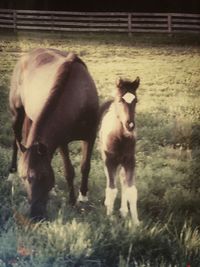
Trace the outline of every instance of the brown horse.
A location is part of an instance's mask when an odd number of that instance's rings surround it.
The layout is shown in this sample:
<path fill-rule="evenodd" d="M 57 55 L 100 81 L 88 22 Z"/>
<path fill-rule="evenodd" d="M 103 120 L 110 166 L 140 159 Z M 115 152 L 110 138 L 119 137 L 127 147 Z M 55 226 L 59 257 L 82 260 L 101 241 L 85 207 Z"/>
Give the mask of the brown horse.
<path fill-rule="evenodd" d="M 107 213 L 108 215 L 112 214 L 115 200 L 117 194 L 116 181 L 116 176 L 118 167 L 121 167 L 121 178 L 122 192 L 120 213 L 125 217 L 128 212 L 128 205 L 129 205 L 133 222 L 137 225 L 139 222 L 137 212 L 137 190 L 135 184 L 135 141 L 136 143 L 135 134 L 135 111 L 137 100 L 136 89 L 138 88 L 140 80 L 139 80 L 138 76 L 135 81 L 131 82 L 131 81 L 119 79 L 117 83 L 117 88 L 115 97 L 113 101 L 106 102 L 101 108 L 102 120 L 100 130 L 100 143 L 105 172 L 107 179 L 107 185 L 105 193 L 105 205 L 107 208 Z"/>
<path fill-rule="evenodd" d="M 48 197 L 48 193 L 54 185 L 54 174 L 51 164 L 52 157 L 56 149 L 59 148 L 64 161 L 65 172 L 68 183 L 70 195 L 70 203 L 75 204 L 75 195 L 73 182 L 75 173 L 69 156 L 68 143 L 74 140 L 83 140 L 83 155 L 81 167 L 82 177 L 79 195 L 79 201 L 87 201 L 88 181 L 91 155 L 95 139 L 98 122 L 98 100 L 97 91 L 93 80 L 90 75 L 86 66 L 82 60 L 72 53 L 63 52 L 53 49 L 45 49 L 39 48 L 23 56 L 16 65 L 12 76 L 9 100 L 13 119 L 13 127 L 15 138 L 13 145 L 13 154 L 10 172 L 15 172 L 17 168 L 17 152 L 18 148 L 22 151 L 18 166 L 20 176 L 24 178 L 30 202 L 30 214 L 32 218 L 39 219 L 44 218 L 46 211 L 46 206 Z"/>

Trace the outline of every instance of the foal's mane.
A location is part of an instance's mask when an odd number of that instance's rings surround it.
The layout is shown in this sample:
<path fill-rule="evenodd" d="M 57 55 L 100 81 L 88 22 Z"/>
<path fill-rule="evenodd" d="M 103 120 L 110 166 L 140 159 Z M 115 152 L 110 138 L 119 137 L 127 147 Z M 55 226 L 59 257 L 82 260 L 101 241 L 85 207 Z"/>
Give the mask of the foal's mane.
<path fill-rule="evenodd" d="M 39 141 L 39 136 L 37 136 L 43 126 L 43 124 L 50 113 L 51 112 L 56 108 L 56 104 L 65 87 L 65 84 L 67 80 L 69 75 L 70 69 L 73 63 L 77 62 L 83 65 L 87 68 L 84 62 L 78 57 L 75 54 L 69 53 L 66 58 L 66 61 L 59 67 L 56 80 L 55 81 L 54 85 L 51 90 L 51 93 L 48 98 L 34 126 L 33 132 L 32 133 L 32 137 L 38 139 L 33 141 Z"/>

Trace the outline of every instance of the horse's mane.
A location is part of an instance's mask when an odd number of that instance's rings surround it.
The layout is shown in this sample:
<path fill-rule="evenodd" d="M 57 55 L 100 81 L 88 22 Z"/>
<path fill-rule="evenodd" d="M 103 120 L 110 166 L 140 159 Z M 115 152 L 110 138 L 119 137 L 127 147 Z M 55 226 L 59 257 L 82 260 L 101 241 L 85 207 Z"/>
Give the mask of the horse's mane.
<path fill-rule="evenodd" d="M 53 111 L 56 107 L 55 103 L 57 103 L 59 98 L 65 87 L 65 84 L 68 78 L 69 73 L 71 66 L 74 62 L 78 62 L 86 67 L 85 63 L 77 56 L 73 53 L 69 53 L 68 55 L 67 53 L 66 61 L 59 67 L 57 75 L 57 78 L 54 85 L 51 90 L 51 93 L 48 98 L 34 126 L 34 129 L 32 133 L 32 136 L 36 137 L 39 139 L 39 136 L 37 136 L 43 126 L 44 121 L 45 122 L 47 115 L 48 114 Z M 35 140 L 35 141 L 39 141 L 40 140 Z"/>

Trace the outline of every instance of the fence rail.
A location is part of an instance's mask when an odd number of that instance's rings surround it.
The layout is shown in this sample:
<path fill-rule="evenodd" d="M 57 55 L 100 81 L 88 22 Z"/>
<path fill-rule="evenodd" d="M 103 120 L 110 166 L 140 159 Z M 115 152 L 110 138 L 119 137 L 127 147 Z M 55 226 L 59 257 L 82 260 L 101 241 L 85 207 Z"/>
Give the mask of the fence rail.
<path fill-rule="evenodd" d="M 15 31 L 20 30 L 33 30 L 56 31 L 61 31 L 104 32 L 126 32 L 130 34 L 136 32 L 164 32 L 168 33 L 179 32 L 200 32 L 200 14 L 190 14 L 168 13 L 137 13 L 115 12 L 77 12 L 55 11 L 18 10 L 0 9 L 0 28 L 11 29 Z"/>

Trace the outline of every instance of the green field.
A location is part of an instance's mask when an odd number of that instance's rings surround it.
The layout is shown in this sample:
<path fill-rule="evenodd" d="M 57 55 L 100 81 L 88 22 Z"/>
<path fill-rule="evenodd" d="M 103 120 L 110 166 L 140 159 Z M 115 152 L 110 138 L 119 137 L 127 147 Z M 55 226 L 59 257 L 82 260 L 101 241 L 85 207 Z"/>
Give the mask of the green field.
<path fill-rule="evenodd" d="M 200 37 L 196 35 L 178 35 L 174 36 L 160 35 L 134 35 L 130 37 L 125 35 L 65 34 L 28 33 L 22 32 L 15 35 L 11 33 L 0 32 L 0 266 L 67 266 L 150 267 L 167 267 L 171 266 L 184 267 L 188 266 L 195 267 L 200 267 Z M 28 208 L 26 194 L 17 175 L 12 183 L 7 181 L 8 169 L 10 164 L 12 139 L 11 118 L 8 105 L 8 97 L 10 77 L 15 63 L 21 54 L 35 47 L 51 47 L 75 52 L 85 61 L 95 81 L 98 91 L 100 102 L 112 97 L 117 77 L 133 79 L 138 75 L 142 81 L 138 91 L 138 100 L 136 120 L 137 124 L 137 150 L 136 154 L 137 166 L 138 211 L 141 222 L 139 227 L 133 227 L 130 217 L 123 219 L 119 217 L 120 193 L 116 202 L 114 215 L 110 218 L 106 218 L 106 211 L 103 205 L 106 180 L 100 155 L 97 137 L 93 154 L 89 185 L 89 203 L 84 206 L 70 207 L 68 203 L 68 191 L 64 176 L 62 162 L 57 152 L 52 162 L 56 178 L 55 193 L 51 194 L 48 204 L 48 211 L 49 221 L 32 225 L 22 215 L 27 216 Z M 80 181 L 80 143 L 72 143 L 70 147 L 72 160 L 76 169 L 76 192 L 78 192 Z"/>

